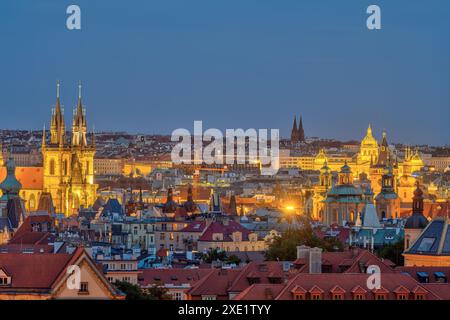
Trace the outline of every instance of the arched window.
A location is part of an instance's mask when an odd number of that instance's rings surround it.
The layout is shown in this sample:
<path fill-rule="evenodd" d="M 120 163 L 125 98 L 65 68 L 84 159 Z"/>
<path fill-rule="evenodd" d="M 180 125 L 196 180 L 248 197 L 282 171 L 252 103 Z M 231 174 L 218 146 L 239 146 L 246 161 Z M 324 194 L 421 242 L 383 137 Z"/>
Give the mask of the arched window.
<path fill-rule="evenodd" d="M 36 201 L 34 194 L 31 194 L 29 201 L 29 208 L 32 212 L 34 209 L 35 211 Z"/>
<path fill-rule="evenodd" d="M 334 209 L 334 222 L 337 223 L 338 223 L 339 219 L 339 215 L 337 209 Z"/>
<path fill-rule="evenodd" d="M 88 161 L 86 161 L 86 174 L 90 174 L 90 162 Z"/>
<path fill-rule="evenodd" d="M 66 177 L 68 174 L 68 163 L 66 158 L 63 162 L 63 172 L 65 173 L 63 173 Z"/>
<path fill-rule="evenodd" d="M 55 160 L 53 159 L 51 159 L 49 165 L 50 176 L 51 175 L 55 175 Z"/>

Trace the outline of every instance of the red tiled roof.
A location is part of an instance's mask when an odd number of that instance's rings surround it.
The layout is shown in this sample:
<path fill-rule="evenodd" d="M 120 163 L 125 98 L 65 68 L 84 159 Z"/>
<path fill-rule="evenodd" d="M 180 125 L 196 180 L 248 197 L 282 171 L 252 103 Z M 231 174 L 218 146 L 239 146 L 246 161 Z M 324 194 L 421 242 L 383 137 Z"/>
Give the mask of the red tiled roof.
<path fill-rule="evenodd" d="M 434 275 L 435 272 L 440 272 L 444 273 L 448 280 L 450 280 L 450 266 L 441 266 L 437 267 L 431 266 L 400 266 L 396 268 L 395 267 L 395 271 L 403 273 L 406 273 L 418 281 L 419 280 L 417 274 L 417 272 L 425 272 L 429 275 L 428 279 L 429 283 L 433 283 L 437 282 L 437 280 Z"/>
<path fill-rule="evenodd" d="M 48 244 L 55 237 L 48 232 L 41 232 L 33 231 L 32 224 L 37 223 L 43 223 L 47 222 L 53 225 L 54 221 L 49 215 L 29 215 L 22 224 L 14 234 L 12 240 L 11 238 L 10 244 Z"/>
<path fill-rule="evenodd" d="M 215 239 L 214 240 L 213 235 L 219 233 L 223 234 L 223 241 L 228 241 L 226 242 L 232 241 L 232 233 L 237 231 L 242 233 L 242 240 L 248 241 L 248 235 L 252 232 L 238 223 L 234 221 L 229 221 L 227 225 L 216 221 L 211 223 L 199 239 L 199 241 L 219 241 Z"/>
<path fill-rule="evenodd" d="M 242 270 L 236 269 L 213 269 L 205 276 L 199 281 L 195 283 L 189 291 L 190 296 L 214 295 L 219 296 L 228 296 L 228 289 L 232 282 L 234 281 L 241 271 Z"/>
<path fill-rule="evenodd" d="M 424 283 L 420 285 L 425 288 L 427 290 L 432 292 L 441 299 L 444 300 L 450 300 L 450 284 L 446 283 Z"/>
<path fill-rule="evenodd" d="M 183 232 L 202 232 L 205 230 L 206 226 L 206 222 L 204 221 L 194 221 L 180 231 Z"/>
<path fill-rule="evenodd" d="M 391 267 L 391 262 L 388 260 L 382 260 L 372 253 L 370 251 L 358 248 L 351 249 L 340 252 L 322 252 L 322 264 L 331 268 L 330 272 L 335 273 L 347 272 L 352 273 L 360 273 L 360 263 L 366 267 L 371 264 L 379 265 L 381 273 L 389 272 L 391 273 L 395 271 Z M 303 259 L 297 259 L 293 262 L 304 272 L 309 272 L 309 265 L 307 260 Z"/>
<path fill-rule="evenodd" d="M 12 279 L 11 288 L 18 288 L 49 289 L 55 281 L 58 276 L 66 266 L 73 256 L 69 254 L 51 254 L 47 253 L 39 254 L 17 253 L 0 253 L 0 268 L 6 268 L 11 275 Z M 3 290 L 0 287 L 0 292 Z"/>
<path fill-rule="evenodd" d="M 270 283 L 271 279 L 275 278 L 279 278 L 283 282 L 293 277 L 299 270 L 293 270 L 283 271 L 283 263 L 276 261 L 266 261 L 258 263 L 255 262 L 251 262 L 244 267 L 236 278 L 231 285 L 229 289 L 230 292 L 240 292 L 246 289 L 250 284 L 248 278 L 258 278 L 260 283 Z"/>
<path fill-rule="evenodd" d="M 291 290 L 296 286 L 300 286 L 304 288 L 308 291 L 315 287 L 321 288 L 324 292 L 324 299 L 331 299 L 331 290 L 336 286 L 340 287 L 346 292 L 343 299 L 353 299 L 352 294 L 356 292 L 358 293 L 366 291 L 366 299 L 374 299 L 373 292 L 367 286 L 367 280 L 370 275 L 366 274 L 359 274 L 345 273 L 337 274 L 333 273 L 315 274 L 310 274 L 300 273 L 287 284 L 285 288 L 275 299 L 278 300 L 292 300 L 292 295 Z M 394 291 L 399 288 L 404 287 L 407 291 L 412 293 L 420 284 L 409 276 L 396 273 L 386 273 L 381 275 L 381 284 L 385 289 L 389 291 L 388 298 L 391 299 L 396 299 Z M 432 292 L 428 291 L 427 299 L 439 299 Z"/>
<path fill-rule="evenodd" d="M 275 298 L 283 289 L 285 285 L 283 284 L 253 284 L 236 296 L 233 300 L 271 300 Z"/>

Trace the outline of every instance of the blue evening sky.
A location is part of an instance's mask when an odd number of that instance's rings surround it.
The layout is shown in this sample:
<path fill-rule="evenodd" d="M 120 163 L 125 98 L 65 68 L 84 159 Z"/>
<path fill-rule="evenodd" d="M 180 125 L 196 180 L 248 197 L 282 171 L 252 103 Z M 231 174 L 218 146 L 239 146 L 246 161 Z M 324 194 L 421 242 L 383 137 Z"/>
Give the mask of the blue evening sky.
<path fill-rule="evenodd" d="M 204 120 L 204 128 L 279 128 L 284 136 L 289 135 L 294 115 L 302 115 L 307 136 L 334 137 L 340 139 L 361 139 L 370 121 L 377 138 L 385 128 L 391 142 L 438 144 L 450 144 L 450 0 L 393 0 L 387 1 L 367 0 L 140 0 L 120 1 L 80 0 L 0 0 L 0 128 L 37 129 L 49 123 L 51 108 L 55 101 L 55 82 L 61 80 L 61 98 L 64 105 L 67 125 L 76 101 L 78 79 L 82 80 L 89 127 L 95 125 L 96 130 L 125 130 L 131 132 L 168 133 L 177 128 L 193 129 L 193 120 Z M 377 3 L 382 9 L 382 31 L 369 31 L 366 27 L 366 7 Z M 69 31 L 66 27 L 66 7 L 77 3 L 81 8 L 82 30 Z"/>

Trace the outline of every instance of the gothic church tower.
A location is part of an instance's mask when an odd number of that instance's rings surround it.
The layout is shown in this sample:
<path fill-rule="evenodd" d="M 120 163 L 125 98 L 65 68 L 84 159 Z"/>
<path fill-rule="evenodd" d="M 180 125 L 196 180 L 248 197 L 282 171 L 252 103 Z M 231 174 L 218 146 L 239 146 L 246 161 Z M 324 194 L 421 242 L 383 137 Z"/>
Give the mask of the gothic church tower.
<path fill-rule="evenodd" d="M 81 96 L 81 84 L 79 84 L 78 104 L 74 113 L 72 129 L 72 135 L 70 143 L 66 139 L 64 112 L 60 102 L 60 86 L 58 81 L 57 88 L 57 99 L 55 107 L 52 111 L 52 116 L 50 130 L 50 142 L 47 143 L 44 129 L 42 141 L 42 147 L 44 174 L 43 187 L 45 192 L 50 192 L 57 212 L 69 215 L 76 213 L 81 206 L 87 207 L 93 204 L 95 200 L 97 186 L 94 182 L 94 167 L 95 139 L 88 145 L 85 111 L 82 105 Z"/>

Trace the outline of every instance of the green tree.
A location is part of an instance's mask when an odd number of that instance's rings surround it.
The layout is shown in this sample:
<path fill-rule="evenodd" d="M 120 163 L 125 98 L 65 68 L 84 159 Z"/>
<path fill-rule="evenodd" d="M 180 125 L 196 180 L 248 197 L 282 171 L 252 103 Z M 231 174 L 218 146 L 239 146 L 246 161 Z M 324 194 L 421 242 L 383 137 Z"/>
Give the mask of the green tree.
<path fill-rule="evenodd" d="M 226 258 L 226 262 L 230 264 L 234 264 L 239 265 L 241 263 L 241 259 L 235 255 L 231 255 Z"/>
<path fill-rule="evenodd" d="M 375 253 L 381 258 L 388 259 L 395 263 L 398 266 L 402 266 L 404 263 L 404 258 L 402 254 L 404 250 L 404 239 L 400 239 L 400 240 L 396 242 L 391 244 L 385 245 Z"/>
<path fill-rule="evenodd" d="M 296 251 L 296 247 L 300 245 L 305 245 L 311 247 L 317 247 L 321 248 L 325 251 L 339 251 L 343 250 L 343 245 L 337 238 L 328 238 L 322 239 L 315 235 L 310 223 L 304 220 L 302 226 L 298 229 L 291 228 L 287 230 L 280 236 L 273 239 L 266 252 L 266 258 L 269 260 L 295 260 L 297 255 Z"/>
<path fill-rule="evenodd" d="M 207 263 L 211 263 L 214 261 L 226 261 L 227 256 L 226 255 L 225 251 L 219 250 L 217 248 L 215 249 L 211 249 L 206 253 L 202 255 L 202 260 Z"/>
<path fill-rule="evenodd" d="M 116 281 L 114 284 L 117 289 L 126 294 L 126 300 L 170 300 L 171 296 L 167 293 L 167 289 L 161 286 L 161 284 L 156 284 L 147 289 L 147 292 L 145 292 L 137 285 L 124 281 Z"/>

